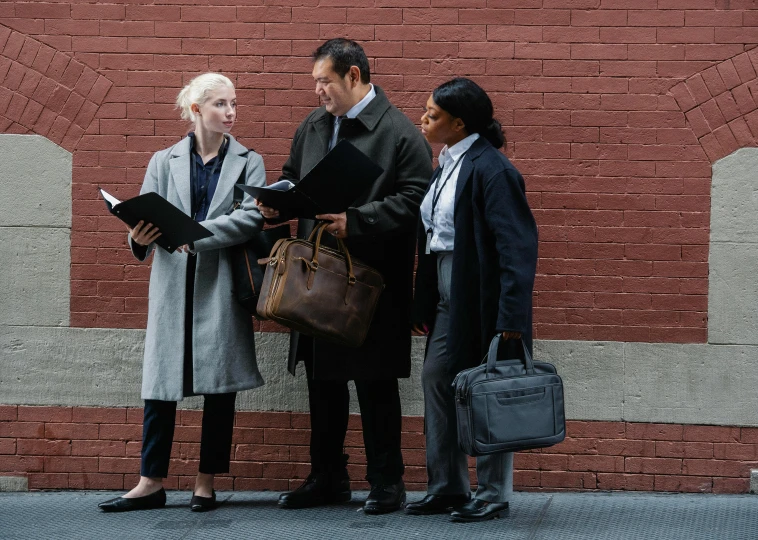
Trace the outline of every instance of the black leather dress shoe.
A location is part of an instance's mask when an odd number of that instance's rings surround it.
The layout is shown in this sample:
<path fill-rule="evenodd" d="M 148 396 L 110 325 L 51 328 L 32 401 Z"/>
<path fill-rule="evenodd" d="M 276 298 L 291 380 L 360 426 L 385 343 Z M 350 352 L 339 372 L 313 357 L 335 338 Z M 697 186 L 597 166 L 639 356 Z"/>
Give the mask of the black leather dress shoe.
<path fill-rule="evenodd" d="M 219 506 L 216 499 L 216 494 L 214 489 L 211 497 L 207 497 L 199 496 L 193 493 L 190 503 L 190 510 L 193 512 L 204 512 L 212 510 Z"/>
<path fill-rule="evenodd" d="M 364 514 L 381 514 L 393 512 L 400 509 L 404 505 L 406 498 L 405 486 L 402 480 L 398 483 L 394 484 L 378 484 L 374 486 L 364 504 Z"/>
<path fill-rule="evenodd" d="M 352 498 L 349 480 L 345 473 L 343 477 L 338 479 L 324 474 L 310 474 L 304 483 L 295 490 L 281 495 L 278 502 L 279 508 L 293 509 L 306 508 L 324 505 L 347 502 Z"/>
<path fill-rule="evenodd" d="M 500 503 L 494 503 L 475 498 L 451 513 L 451 521 L 460 522 L 476 522 L 483 521 L 500 517 L 502 511 L 508 509 L 508 502 Z"/>
<path fill-rule="evenodd" d="M 405 506 L 405 513 L 412 515 L 423 515 L 446 514 L 466 504 L 470 499 L 470 493 L 468 494 L 462 494 L 450 495 L 446 494 L 440 495 L 434 495 L 430 494 L 424 497 L 421 501 L 410 503 Z"/>
<path fill-rule="evenodd" d="M 166 502 L 166 495 L 165 491 L 162 487 L 161 489 L 149 495 L 140 497 L 130 498 L 119 497 L 101 503 L 97 506 L 104 512 L 122 512 L 138 510 L 143 510 L 163 508 Z"/>

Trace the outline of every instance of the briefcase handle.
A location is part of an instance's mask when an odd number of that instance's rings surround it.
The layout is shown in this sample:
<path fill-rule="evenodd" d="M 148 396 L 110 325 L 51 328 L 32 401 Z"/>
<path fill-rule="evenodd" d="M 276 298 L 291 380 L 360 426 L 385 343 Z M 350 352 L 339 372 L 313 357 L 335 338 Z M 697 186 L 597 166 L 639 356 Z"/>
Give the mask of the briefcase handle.
<path fill-rule="evenodd" d="M 498 333 L 492 340 L 489 347 L 487 358 L 486 377 L 496 374 L 496 365 L 499 347 L 502 341 L 502 334 Z M 521 342 L 524 352 L 524 358 L 523 362 L 527 375 L 533 375 L 534 371 L 534 366 L 532 357 L 522 337 L 518 340 Z"/>
<path fill-rule="evenodd" d="M 323 221 L 318 223 L 309 236 L 308 241 L 312 243 L 315 235 L 315 241 L 313 249 L 313 253 L 311 261 L 305 261 L 309 268 L 309 276 L 306 285 L 309 291 L 313 284 L 315 273 L 319 270 L 318 256 L 321 245 L 322 236 L 330 222 Z M 345 304 L 348 305 L 348 295 L 352 286 L 357 282 L 356 278 L 354 274 L 352 259 L 346 245 L 340 238 L 336 238 L 339 250 L 344 254 L 347 270 L 347 286 L 344 299 Z"/>

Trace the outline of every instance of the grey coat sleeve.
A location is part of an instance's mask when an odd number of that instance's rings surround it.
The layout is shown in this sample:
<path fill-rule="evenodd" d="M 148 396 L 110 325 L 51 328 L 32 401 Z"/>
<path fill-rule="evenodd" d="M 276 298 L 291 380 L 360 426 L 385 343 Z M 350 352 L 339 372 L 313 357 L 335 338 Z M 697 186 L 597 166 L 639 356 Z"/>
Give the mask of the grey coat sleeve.
<path fill-rule="evenodd" d="M 240 207 L 229 214 L 200 222 L 200 223 L 214 235 L 194 242 L 193 251 L 198 252 L 215 249 L 219 249 L 243 243 L 262 228 L 264 220 L 254 202 L 254 198 L 250 194 L 245 194 Z M 262 156 L 250 151 L 246 168 L 246 185 L 259 187 L 266 186 L 265 171 Z"/>
<path fill-rule="evenodd" d="M 150 192 L 158 192 L 158 154 L 156 153 L 151 158 L 149 162 L 139 195 Z M 139 261 L 143 261 L 148 258 L 155 246 L 155 242 L 145 246 L 143 246 L 135 243 L 132 239 L 130 233 L 127 236 L 129 246 L 133 254 Z"/>
<path fill-rule="evenodd" d="M 347 217 L 347 229 L 349 237 L 355 236 L 393 233 L 408 228 L 413 231 L 417 221 L 419 207 L 421 203 L 432 173 L 432 149 L 412 124 L 408 120 L 408 126 L 395 125 L 396 138 L 393 149 L 396 153 L 394 193 L 378 201 L 374 201 L 358 207 L 349 208 L 346 213 Z"/>

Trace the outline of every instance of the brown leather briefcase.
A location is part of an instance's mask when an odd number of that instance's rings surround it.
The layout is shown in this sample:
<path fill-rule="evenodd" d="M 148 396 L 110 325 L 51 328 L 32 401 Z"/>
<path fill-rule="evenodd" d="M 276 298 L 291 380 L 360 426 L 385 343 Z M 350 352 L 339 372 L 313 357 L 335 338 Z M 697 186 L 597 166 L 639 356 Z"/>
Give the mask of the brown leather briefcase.
<path fill-rule="evenodd" d="M 382 275 L 373 268 L 352 259 L 345 244 L 338 238 L 339 251 L 321 245 L 321 238 L 328 223 L 319 223 L 307 239 L 282 239 L 275 244 L 269 258 L 258 261 L 267 264 L 257 308 L 259 316 L 276 322 L 305 334 L 346 346 L 357 347 L 363 343 L 375 311 L 379 296 L 384 286 Z"/>

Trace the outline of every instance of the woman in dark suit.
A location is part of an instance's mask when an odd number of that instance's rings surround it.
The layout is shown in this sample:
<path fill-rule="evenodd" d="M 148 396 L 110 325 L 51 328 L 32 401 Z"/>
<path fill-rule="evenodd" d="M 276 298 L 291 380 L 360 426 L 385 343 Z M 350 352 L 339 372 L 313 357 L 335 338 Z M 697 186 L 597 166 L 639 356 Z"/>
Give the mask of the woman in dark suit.
<path fill-rule="evenodd" d="M 496 454 L 477 458 L 478 489 L 471 500 L 466 456 L 458 447 L 455 403 L 451 382 L 459 371 L 480 364 L 493 335 L 502 334 L 501 354 L 507 349 L 510 358 L 523 355 L 520 339 L 532 350 L 532 294 L 537 262 L 537 228 L 526 198 L 524 181 L 520 173 L 498 149 L 504 145 L 505 138 L 500 125 L 493 117 L 493 106 L 485 91 L 470 79 L 456 78 L 439 86 L 428 100 L 421 122 L 422 132 L 430 143 L 444 143 L 438 165 L 422 204 L 419 237 L 419 258 L 414 301 L 414 329 L 429 336 L 422 378 L 424 392 L 428 483 L 428 495 L 420 501 L 406 506 L 408 514 L 450 513 L 452 521 L 480 521 L 497 517 L 506 509 L 512 491 L 513 453 Z"/>

